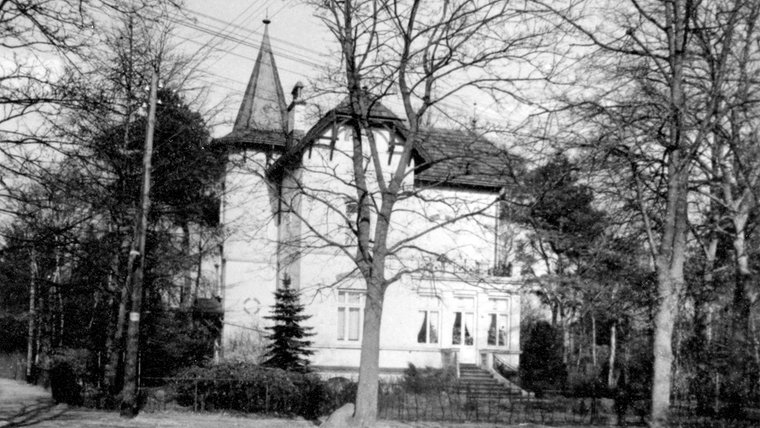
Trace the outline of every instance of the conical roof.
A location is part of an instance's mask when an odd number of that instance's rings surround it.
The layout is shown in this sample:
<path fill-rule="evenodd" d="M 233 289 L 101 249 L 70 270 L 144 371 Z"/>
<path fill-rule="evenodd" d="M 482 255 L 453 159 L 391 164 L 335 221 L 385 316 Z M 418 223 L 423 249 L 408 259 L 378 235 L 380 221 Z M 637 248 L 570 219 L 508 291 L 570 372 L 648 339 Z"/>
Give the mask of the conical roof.
<path fill-rule="evenodd" d="M 287 131 L 287 106 L 271 46 L 268 30 L 269 20 L 264 20 L 265 26 L 263 37 L 260 49 L 233 128 L 233 133 L 246 133 L 250 131 Z"/>

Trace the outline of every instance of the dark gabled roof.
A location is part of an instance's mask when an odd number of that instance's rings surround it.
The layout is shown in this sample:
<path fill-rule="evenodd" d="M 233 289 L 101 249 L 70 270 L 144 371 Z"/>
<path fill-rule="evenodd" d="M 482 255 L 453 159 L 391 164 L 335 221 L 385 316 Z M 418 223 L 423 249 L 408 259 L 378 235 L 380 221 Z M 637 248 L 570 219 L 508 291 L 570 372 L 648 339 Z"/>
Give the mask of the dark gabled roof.
<path fill-rule="evenodd" d="M 371 120 L 384 120 L 397 121 L 401 122 L 402 120 L 389 109 L 378 100 L 370 102 L 368 118 Z M 349 97 L 346 97 L 330 112 L 343 117 L 352 117 L 352 111 Z"/>
<path fill-rule="evenodd" d="M 497 190 L 505 186 L 507 180 L 512 174 L 512 169 L 517 158 L 507 153 L 506 149 L 501 149 L 483 136 L 471 131 L 465 130 L 429 129 L 420 132 L 419 140 L 416 145 L 425 161 L 417 166 L 414 180 L 420 184 L 449 187 L 466 187 L 487 190 Z"/>
<path fill-rule="evenodd" d="M 472 188 L 487 191 L 497 191 L 506 185 L 512 174 L 512 169 L 518 159 L 497 146 L 483 136 L 468 130 L 429 129 L 421 131 L 415 144 L 413 154 L 416 164 L 415 178 L 416 184 L 435 187 L 455 187 Z M 305 135 L 284 154 L 273 163 L 266 173 L 271 179 L 275 179 L 285 170 L 297 164 L 300 160 L 302 153 L 334 123 L 350 120 L 351 116 L 347 98 L 323 116 Z M 402 120 L 377 101 L 372 107 L 370 119 L 373 124 L 387 127 L 405 138 L 409 136 Z"/>
<path fill-rule="evenodd" d="M 320 119 L 300 140 L 294 139 L 297 142 L 282 156 L 275 161 L 267 171 L 267 175 L 271 180 L 282 173 L 285 168 L 294 163 L 298 162 L 302 153 L 327 129 L 335 122 L 350 120 L 352 116 L 348 97 L 346 97 L 334 108 L 329 111 L 324 115 Z M 371 123 L 389 126 L 390 128 L 395 129 L 403 126 L 403 122 L 393 112 L 377 100 L 370 107 L 369 119 Z"/>
<path fill-rule="evenodd" d="M 257 148 L 283 150 L 287 147 L 288 135 L 284 131 L 274 130 L 266 130 L 246 129 L 244 130 L 234 130 L 223 137 L 214 140 L 215 144 L 222 144 L 226 146 L 242 148 Z"/>

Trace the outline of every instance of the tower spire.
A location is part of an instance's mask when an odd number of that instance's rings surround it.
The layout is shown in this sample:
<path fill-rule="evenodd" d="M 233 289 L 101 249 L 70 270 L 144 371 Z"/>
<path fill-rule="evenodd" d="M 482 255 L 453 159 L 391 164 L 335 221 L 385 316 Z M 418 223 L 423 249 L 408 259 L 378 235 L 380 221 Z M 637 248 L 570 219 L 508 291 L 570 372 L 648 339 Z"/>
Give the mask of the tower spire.
<path fill-rule="evenodd" d="M 287 106 L 271 46 L 268 28 L 269 21 L 268 16 L 262 21 L 265 25 L 263 37 L 257 58 L 250 78 L 232 131 L 260 130 L 287 131 Z"/>

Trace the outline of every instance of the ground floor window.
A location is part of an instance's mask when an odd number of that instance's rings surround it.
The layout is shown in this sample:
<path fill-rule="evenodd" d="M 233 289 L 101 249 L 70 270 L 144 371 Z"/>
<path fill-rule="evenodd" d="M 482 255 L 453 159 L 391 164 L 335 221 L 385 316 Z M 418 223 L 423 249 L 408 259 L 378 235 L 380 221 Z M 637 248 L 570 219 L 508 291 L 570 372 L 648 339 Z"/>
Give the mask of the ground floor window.
<path fill-rule="evenodd" d="M 420 325 L 417 336 L 417 343 L 423 343 L 434 344 L 438 343 L 438 335 L 439 311 L 422 310 L 418 312 L 418 320 L 417 324 Z"/>
<path fill-rule="evenodd" d="M 472 335 L 474 323 L 474 314 L 471 312 L 454 312 L 454 321 L 452 327 L 452 345 L 465 345 L 470 346 L 474 344 L 474 339 Z"/>
<path fill-rule="evenodd" d="M 509 300 L 505 298 L 503 299 L 489 299 L 490 313 L 489 312 L 488 345 L 490 346 L 507 347 L 509 346 L 508 334 L 509 328 Z"/>
<path fill-rule="evenodd" d="M 340 341 L 360 341 L 363 292 L 341 291 L 338 294 L 338 306 L 337 339 Z"/>

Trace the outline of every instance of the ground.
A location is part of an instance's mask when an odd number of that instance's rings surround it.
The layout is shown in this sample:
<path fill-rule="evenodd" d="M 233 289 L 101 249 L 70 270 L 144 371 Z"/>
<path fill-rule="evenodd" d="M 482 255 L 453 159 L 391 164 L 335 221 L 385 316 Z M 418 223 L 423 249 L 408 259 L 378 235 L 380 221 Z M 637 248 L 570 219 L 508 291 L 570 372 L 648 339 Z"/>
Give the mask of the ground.
<path fill-rule="evenodd" d="M 0 379 L 0 427 L 30 426 L 42 428 L 85 427 L 126 428 L 162 428 L 177 427 L 200 428 L 231 428 L 235 427 L 258 428 L 298 428 L 315 427 L 317 423 L 300 419 L 287 419 L 265 418 L 217 413 L 198 413 L 175 411 L 144 412 L 130 420 L 123 419 L 115 412 L 99 411 L 69 407 L 61 404 L 57 405 L 52 401 L 49 392 L 39 387 L 8 379 Z M 488 428 L 498 426 L 493 424 L 453 424 L 443 423 L 380 421 L 377 428 L 405 428 L 409 427 L 432 428 Z M 520 424 L 518 428 L 539 428 L 543 426 L 529 424 Z"/>

